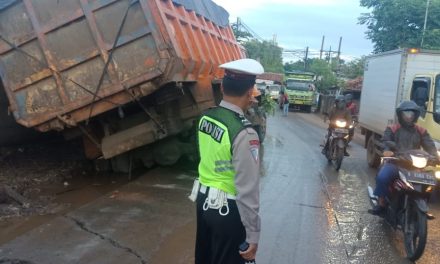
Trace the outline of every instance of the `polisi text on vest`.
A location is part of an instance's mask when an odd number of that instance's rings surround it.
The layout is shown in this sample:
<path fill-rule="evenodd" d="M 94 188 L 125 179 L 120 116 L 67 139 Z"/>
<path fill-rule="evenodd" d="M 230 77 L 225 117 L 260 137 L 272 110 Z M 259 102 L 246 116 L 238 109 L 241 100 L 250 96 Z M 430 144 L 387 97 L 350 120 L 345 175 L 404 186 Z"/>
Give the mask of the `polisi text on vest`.
<path fill-rule="evenodd" d="M 205 119 L 203 119 L 200 125 L 199 130 L 209 135 L 215 140 L 220 143 L 222 139 L 223 133 L 224 135 L 225 130 L 221 128 L 215 124 Z"/>

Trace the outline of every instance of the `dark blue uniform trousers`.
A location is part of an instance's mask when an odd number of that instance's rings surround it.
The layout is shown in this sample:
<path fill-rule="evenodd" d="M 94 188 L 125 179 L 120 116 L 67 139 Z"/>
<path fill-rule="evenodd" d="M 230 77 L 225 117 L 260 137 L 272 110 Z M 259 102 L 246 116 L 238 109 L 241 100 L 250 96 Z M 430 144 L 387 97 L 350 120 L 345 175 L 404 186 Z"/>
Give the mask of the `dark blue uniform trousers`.
<path fill-rule="evenodd" d="M 240 215 L 235 200 L 228 199 L 229 209 L 229 214 L 225 216 L 220 215 L 218 210 L 213 209 L 203 210 L 203 205 L 206 198 L 206 194 L 199 193 L 197 199 L 197 229 L 195 253 L 195 264 L 242 264 L 246 263 L 239 253 L 239 245 L 245 241 L 246 237 L 246 232 L 241 220 Z M 221 212 L 225 212 L 225 208 L 223 208 Z"/>

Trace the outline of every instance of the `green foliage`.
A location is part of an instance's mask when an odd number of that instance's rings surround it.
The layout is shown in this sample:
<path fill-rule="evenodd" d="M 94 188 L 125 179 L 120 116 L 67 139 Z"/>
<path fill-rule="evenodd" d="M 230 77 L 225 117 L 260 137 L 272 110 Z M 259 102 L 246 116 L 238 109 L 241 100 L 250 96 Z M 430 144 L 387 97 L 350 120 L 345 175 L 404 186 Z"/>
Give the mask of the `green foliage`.
<path fill-rule="evenodd" d="M 340 68 L 340 72 L 341 76 L 342 76 L 349 79 L 353 79 L 360 76 L 363 76 L 365 60 L 365 57 L 362 57 L 362 58 L 351 61 L 350 62 L 341 64 Z"/>
<path fill-rule="evenodd" d="M 420 48 L 421 44 L 425 13 L 427 0 L 360 0 L 360 5 L 371 9 L 373 11 L 361 15 L 358 23 L 366 25 L 368 29 L 366 33 L 368 38 L 372 40 L 374 44 L 374 52 L 382 52 L 400 48 L 413 47 Z M 440 49 L 440 0 L 431 0 L 424 40 L 423 48 L 436 49 Z"/>
<path fill-rule="evenodd" d="M 240 44 L 242 44 L 250 39 L 252 39 L 253 38 L 252 34 L 246 31 L 241 30 L 238 24 L 236 23 L 232 23 L 231 26 L 232 29 L 236 39 Z"/>
<path fill-rule="evenodd" d="M 259 61 L 263 66 L 266 72 L 283 73 L 284 71 L 282 61 L 282 48 L 271 42 L 267 41 L 260 42 L 260 41 L 253 39 L 243 43 L 246 50 L 249 58 L 255 59 Z"/>
<path fill-rule="evenodd" d="M 318 75 L 318 79 L 315 85 L 316 85 L 318 91 L 323 91 L 338 84 L 338 80 L 334 71 L 333 72 L 332 64 L 330 64 L 326 61 L 321 59 L 313 59 L 311 64 L 310 67 L 310 71 L 311 71 Z"/>
<path fill-rule="evenodd" d="M 270 97 L 271 96 L 267 94 L 261 97 L 261 101 L 260 105 L 264 112 L 271 115 L 274 115 L 277 105 L 277 103 Z"/>

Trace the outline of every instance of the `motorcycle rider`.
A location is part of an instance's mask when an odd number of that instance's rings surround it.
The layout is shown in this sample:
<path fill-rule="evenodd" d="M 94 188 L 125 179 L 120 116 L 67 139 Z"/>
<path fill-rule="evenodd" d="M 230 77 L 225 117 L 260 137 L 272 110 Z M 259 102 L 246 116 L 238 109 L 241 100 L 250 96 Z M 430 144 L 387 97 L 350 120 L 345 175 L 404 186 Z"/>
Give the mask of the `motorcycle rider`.
<path fill-rule="evenodd" d="M 345 95 L 346 106 L 347 108 L 350 112 L 352 116 L 356 116 L 357 114 L 357 106 L 355 102 L 353 100 L 353 95 L 349 93 Z"/>
<path fill-rule="evenodd" d="M 352 122 L 351 114 L 350 113 L 346 107 L 346 103 L 345 98 L 343 95 L 339 95 L 335 97 L 334 106 L 328 115 L 329 120 L 330 120 L 328 129 L 328 133 L 325 145 L 322 151 L 323 154 L 325 154 L 329 146 L 329 139 L 331 135 L 331 128 L 335 128 L 335 124 L 336 120 L 341 119 L 345 120 L 347 124 L 347 129 Z M 344 155 L 349 157 L 349 155 L 346 149 L 344 150 Z"/>
<path fill-rule="evenodd" d="M 415 124 L 420 115 L 420 108 L 414 101 L 403 101 L 396 109 L 396 114 L 398 118 L 398 123 L 387 127 L 384 133 L 383 141 L 384 143 L 384 148 L 383 157 L 390 157 L 395 155 L 386 142 L 393 142 L 396 146 L 396 150 L 400 152 L 405 151 L 423 148 L 427 152 L 437 158 L 437 150 L 433 141 L 427 130 Z M 388 186 L 398 177 L 399 173 L 397 166 L 391 163 L 385 163 L 376 176 L 376 187 L 373 194 L 378 197 L 378 205 L 368 211 L 372 214 L 377 215 L 381 215 L 385 212 L 386 206 L 385 198 L 388 193 Z"/>

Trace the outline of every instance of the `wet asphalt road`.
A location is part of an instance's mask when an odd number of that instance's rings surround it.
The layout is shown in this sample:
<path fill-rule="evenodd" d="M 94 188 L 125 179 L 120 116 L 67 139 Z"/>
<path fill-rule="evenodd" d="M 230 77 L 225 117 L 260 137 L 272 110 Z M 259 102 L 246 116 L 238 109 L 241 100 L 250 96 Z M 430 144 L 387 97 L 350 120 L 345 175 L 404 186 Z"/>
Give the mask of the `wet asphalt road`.
<path fill-rule="evenodd" d="M 256 263 L 286 264 L 291 263 L 409 263 L 404 257 L 401 234 L 395 232 L 382 220 L 367 213 L 369 206 L 366 187 L 369 182 L 374 183 L 375 171 L 367 167 L 364 150 L 361 145 L 363 137 L 357 134 L 349 149 L 351 156 L 344 160 L 340 171 L 336 172 L 321 154 L 319 145 L 323 140 L 326 125 L 317 115 L 290 112 L 288 117 L 281 117 L 277 114 L 268 120 L 268 132 L 262 151 L 261 198 L 262 233 Z M 56 263 L 193 263 L 195 220 L 194 206 L 187 199 L 195 172 L 178 170 L 174 168 L 153 170 L 115 192 L 104 196 L 89 204 L 55 219 L 7 243 L 0 246 L 0 263 L 6 259 L 15 259 L 37 264 Z M 440 220 L 429 221 L 428 242 L 423 258 L 416 263 L 440 263 Z M 431 212 L 440 217 L 440 203 L 431 203 Z"/>

